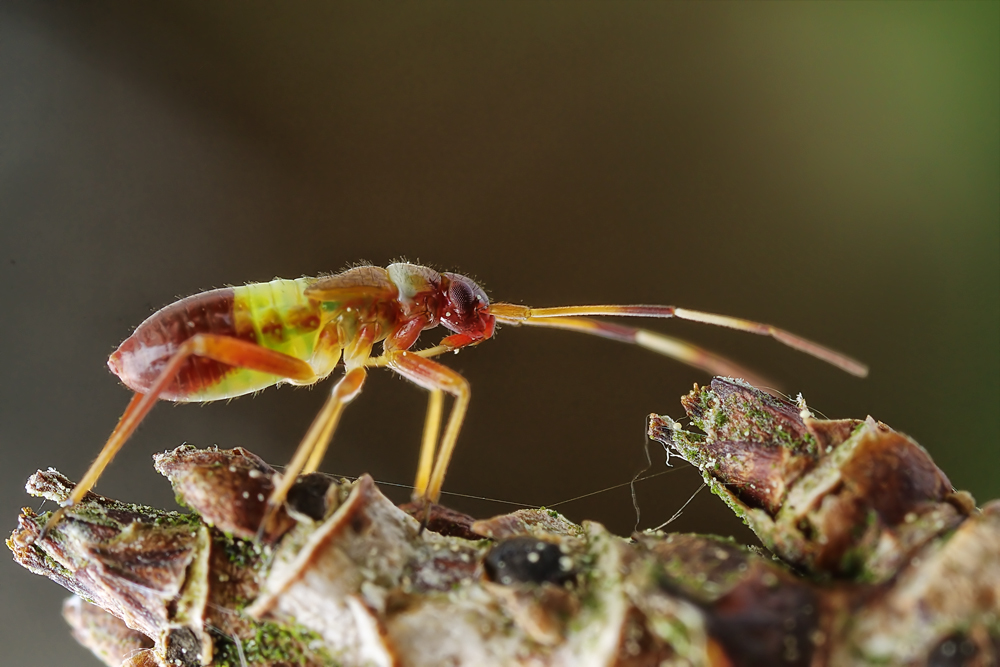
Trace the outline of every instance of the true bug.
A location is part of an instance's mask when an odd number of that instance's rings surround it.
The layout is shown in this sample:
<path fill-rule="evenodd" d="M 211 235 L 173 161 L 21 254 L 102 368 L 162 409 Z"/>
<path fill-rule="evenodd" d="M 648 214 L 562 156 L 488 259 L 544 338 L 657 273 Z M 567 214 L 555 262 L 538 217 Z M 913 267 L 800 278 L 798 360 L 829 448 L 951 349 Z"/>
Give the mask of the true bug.
<path fill-rule="evenodd" d="M 586 316 L 681 318 L 769 336 L 858 376 L 866 376 L 866 366 L 846 356 L 772 326 L 746 320 L 668 306 L 646 305 L 608 305 L 535 308 L 507 303 L 490 303 L 484 291 L 468 277 L 407 263 L 393 263 L 386 268 L 362 266 L 324 277 L 274 281 L 208 291 L 176 301 L 148 317 L 110 357 L 108 366 L 135 394 L 95 462 L 46 525 L 46 531 L 57 523 L 64 509 L 80 501 L 158 399 L 182 402 L 204 402 L 240 396 L 281 382 L 307 386 L 328 377 L 342 358 L 346 370 L 305 435 L 269 500 L 266 518 L 283 501 L 299 473 L 317 470 L 345 405 L 361 391 L 369 367 L 386 367 L 431 392 L 414 488 L 414 499 L 437 502 L 470 398 L 469 384 L 461 375 L 429 357 L 480 343 L 492 337 L 496 323 L 568 329 L 639 345 L 714 374 L 751 377 L 746 370 L 697 346 L 651 331 L 594 320 Z M 432 347 L 410 353 L 421 332 L 441 324 L 453 333 Z M 439 444 L 444 391 L 455 399 Z M 373 345 L 382 342 L 382 355 L 372 356 Z"/>

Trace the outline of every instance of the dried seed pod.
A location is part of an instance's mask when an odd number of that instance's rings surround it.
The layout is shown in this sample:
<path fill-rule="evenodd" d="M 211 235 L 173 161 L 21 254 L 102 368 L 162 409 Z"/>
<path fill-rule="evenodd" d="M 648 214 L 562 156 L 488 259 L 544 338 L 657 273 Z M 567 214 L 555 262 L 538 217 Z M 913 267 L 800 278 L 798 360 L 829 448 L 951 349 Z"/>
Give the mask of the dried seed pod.
<path fill-rule="evenodd" d="M 764 393 L 738 380 L 715 378 L 710 387 L 696 388 L 681 401 L 694 425 L 705 431 L 705 436 L 683 430 L 670 418 L 651 415 L 650 435 L 699 468 L 708 484 L 747 522 L 767 547 L 789 562 L 817 574 L 873 581 L 885 581 L 925 542 L 961 524 L 972 508 L 971 499 L 955 494 L 947 477 L 936 467 L 926 451 L 909 438 L 870 418 L 866 420 L 815 420 L 803 402 L 797 405 Z"/>
<path fill-rule="evenodd" d="M 70 626 L 74 638 L 107 664 L 118 665 L 131 655 L 151 649 L 154 643 L 150 638 L 138 631 L 129 628 L 123 620 L 76 596 L 65 599 L 63 606 L 63 617 Z"/>
<path fill-rule="evenodd" d="M 216 448 L 201 450 L 188 444 L 154 456 L 154 467 L 171 481 L 178 498 L 190 507 L 196 508 L 206 524 L 243 539 L 254 539 L 264 514 L 266 501 L 274 487 L 272 480 L 277 472 L 258 457 L 242 448 L 221 452 Z M 295 523 L 283 509 L 271 524 L 278 528 L 268 537 L 273 538 L 291 528 Z"/>
<path fill-rule="evenodd" d="M 253 620 L 241 611 L 258 593 L 260 572 L 267 549 L 221 533 L 204 524 L 198 514 L 182 514 L 122 503 L 90 492 L 81 503 L 68 510 L 62 522 L 42 538 L 41 529 L 47 519 L 25 507 L 19 519 L 19 527 L 6 542 L 20 564 L 57 582 L 150 639 L 155 648 L 132 655 L 125 664 L 167 666 L 240 665 L 233 637 L 245 639 L 245 653 L 251 664 L 278 667 L 296 665 L 315 667 L 331 664 L 329 656 L 306 630 Z M 125 633 L 116 649 L 114 637 L 89 615 L 71 617 L 76 635 L 88 637 L 84 643 L 115 667 L 120 663 L 112 660 L 133 646 L 135 636 Z M 52 470 L 33 474 L 26 487 L 29 493 L 60 502 L 74 486 L 65 477 Z M 175 454 L 204 462 L 213 458 L 226 470 L 247 457 L 245 452 L 183 449 Z M 219 503 L 199 485 L 181 482 L 181 487 L 196 489 L 186 501 L 218 507 Z M 221 517 L 229 523 L 240 521 L 240 505 L 233 505 L 232 515 Z M 188 466 L 191 476 L 204 477 L 202 465 Z M 247 467 L 244 477 L 249 486 L 258 482 Z M 224 490 L 232 488 L 231 479 L 221 477 Z M 182 465 L 172 471 L 183 478 Z"/>
<path fill-rule="evenodd" d="M 845 641 L 838 644 L 832 656 L 832 664 L 846 664 L 857 654 L 882 660 L 882 664 L 979 665 L 1000 665 L 1000 514 L 1000 501 L 991 501 L 952 532 L 943 528 L 939 539 L 927 543 L 901 567 L 892 584 L 880 587 L 855 610 L 846 629 Z"/>
<path fill-rule="evenodd" d="M 172 632 L 187 630 L 192 658 L 206 662 L 211 658 L 211 643 L 203 626 L 208 571 L 207 564 L 210 540 L 208 530 L 197 517 L 121 503 L 90 493 L 79 505 L 69 508 L 62 522 L 45 536 L 41 536 L 44 520 L 29 509 L 22 510 L 18 529 L 8 542 L 17 560 L 30 569 L 54 579 L 70 590 L 119 617 L 128 625 L 165 646 L 171 643 Z M 74 486 L 64 477 L 52 470 L 34 474 L 25 488 L 31 493 L 60 501 L 69 495 Z"/>
<path fill-rule="evenodd" d="M 138 507 L 90 494 L 44 539 L 39 534 L 45 518 L 25 509 L 8 544 L 20 563 L 92 601 L 112 615 L 74 601 L 66 609 L 75 634 L 113 667 L 399 665 L 495 665 L 627 667 L 650 665 L 740 665 L 996 664 L 1000 635 L 1000 505 L 992 503 L 979 512 L 968 494 L 956 493 L 918 445 L 874 420 L 816 420 L 804 405 L 773 398 L 737 381 L 717 379 L 710 388 L 693 392 L 683 402 L 705 435 L 686 432 L 666 416 L 652 419 L 652 434 L 699 467 L 711 487 L 745 518 L 784 563 L 717 537 L 646 532 L 626 541 L 594 523 L 574 524 L 552 510 L 527 510 L 479 521 L 439 506 L 406 508 L 423 521 L 389 502 L 367 476 L 351 484 L 311 475 L 298 484 L 266 547 L 218 530 L 250 535 L 260 508 L 252 499 L 273 485 L 274 471 L 245 451 L 178 449 L 156 459 L 184 502 L 202 515 L 185 515 Z M 51 470 L 31 477 L 28 491 L 60 501 L 73 485 Z"/>
<path fill-rule="evenodd" d="M 963 648 L 968 655 L 959 664 L 995 664 L 1000 638 L 1000 510 L 995 501 L 979 511 L 969 493 L 953 490 L 946 476 L 917 443 L 876 420 L 822 420 L 814 418 L 802 399 L 796 404 L 776 398 L 735 379 L 715 378 L 710 387 L 696 388 L 681 401 L 694 425 L 704 431 L 704 435 L 688 432 L 670 417 L 650 416 L 650 435 L 699 468 L 707 484 L 752 528 L 768 549 L 817 580 L 845 580 L 849 586 L 826 585 L 821 599 L 831 621 L 820 629 L 828 641 L 825 660 L 834 665 L 862 663 L 920 665 Z"/>

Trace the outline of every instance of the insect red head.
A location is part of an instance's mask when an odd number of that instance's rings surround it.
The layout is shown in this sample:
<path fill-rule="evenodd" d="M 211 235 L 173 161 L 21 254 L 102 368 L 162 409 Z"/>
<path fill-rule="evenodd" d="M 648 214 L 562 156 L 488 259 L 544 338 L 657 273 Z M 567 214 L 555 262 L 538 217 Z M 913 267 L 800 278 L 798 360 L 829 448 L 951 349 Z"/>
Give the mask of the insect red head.
<path fill-rule="evenodd" d="M 443 300 L 438 313 L 440 323 L 455 333 L 465 334 L 477 340 L 486 340 L 494 334 L 495 318 L 489 311 L 489 300 L 482 288 L 466 276 L 452 273 L 442 273 L 441 293 Z"/>

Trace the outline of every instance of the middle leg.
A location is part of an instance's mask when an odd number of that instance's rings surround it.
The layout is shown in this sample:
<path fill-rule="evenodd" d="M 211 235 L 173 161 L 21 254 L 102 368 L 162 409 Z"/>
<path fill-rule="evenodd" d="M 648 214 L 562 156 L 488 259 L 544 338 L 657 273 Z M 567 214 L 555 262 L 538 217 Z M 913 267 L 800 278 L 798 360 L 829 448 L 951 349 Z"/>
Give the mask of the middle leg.
<path fill-rule="evenodd" d="M 265 533 L 276 510 L 286 499 L 289 491 L 296 481 L 300 473 L 314 472 L 319 466 L 328 447 L 345 406 L 359 394 L 367 376 L 365 362 L 370 355 L 377 329 L 373 326 L 366 325 L 360 329 L 355 340 L 345 350 L 344 359 L 347 369 L 344 376 L 335 386 L 298 447 L 290 463 L 284 471 L 268 499 L 260 529 L 261 536 Z"/>

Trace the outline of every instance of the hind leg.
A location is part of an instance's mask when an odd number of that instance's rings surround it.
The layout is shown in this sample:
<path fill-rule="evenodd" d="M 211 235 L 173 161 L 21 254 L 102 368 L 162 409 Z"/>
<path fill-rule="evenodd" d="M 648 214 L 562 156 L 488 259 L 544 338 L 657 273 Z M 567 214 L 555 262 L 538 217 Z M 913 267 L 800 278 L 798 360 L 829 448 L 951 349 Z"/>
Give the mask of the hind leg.
<path fill-rule="evenodd" d="M 98 456 L 58 510 L 48 520 L 41 534 L 45 535 L 59 523 L 66 509 L 78 503 L 94 486 L 105 469 L 151 409 L 159 397 L 174 380 L 186 361 L 193 356 L 208 358 L 235 367 L 259 371 L 305 384 L 315 382 L 318 378 L 310 365 L 302 360 L 241 340 L 213 334 L 198 334 L 181 344 L 146 394 L 135 394 Z"/>

